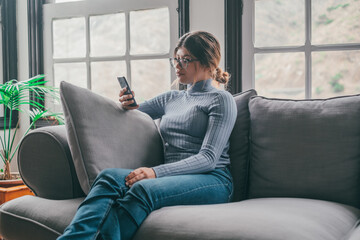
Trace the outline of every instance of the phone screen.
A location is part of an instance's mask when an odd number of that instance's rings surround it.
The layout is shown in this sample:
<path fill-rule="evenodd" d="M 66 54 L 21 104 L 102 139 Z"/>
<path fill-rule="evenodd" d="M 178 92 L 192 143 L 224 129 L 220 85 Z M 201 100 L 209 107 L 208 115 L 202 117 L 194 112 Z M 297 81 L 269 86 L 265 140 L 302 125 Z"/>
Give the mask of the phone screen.
<path fill-rule="evenodd" d="M 119 83 L 122 88 L 126 88 L 128 90 L 123 94 L 128 95 L 128 94 L 132 95 L 132 98 L 128 100 L 134 100 L 134 103 L 130 104 L 129 106 L 133 107 L 138 105 L 137 104 L 135 100 L 130 87 L 125 77 L 117 77 Z"/>

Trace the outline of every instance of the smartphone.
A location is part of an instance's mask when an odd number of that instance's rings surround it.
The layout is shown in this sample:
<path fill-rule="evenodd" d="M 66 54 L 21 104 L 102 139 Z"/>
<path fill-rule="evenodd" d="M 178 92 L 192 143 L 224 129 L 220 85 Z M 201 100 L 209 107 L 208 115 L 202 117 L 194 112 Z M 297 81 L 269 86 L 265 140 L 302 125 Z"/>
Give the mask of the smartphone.
<path fill-rule="evenodd" d="M 133 103 L 127 106 L 129 106 L 133 107 L 137 106 L 137 104 L 135 100 L 130 87 L 125 77 L 117 77 L 118 81 L 120 84 L 121 88 L 127 88 L 127 91 L 123 94 L 126 95 L 130 94 L 133 97 L 130 99 L 127 100 L 134 100 L 134 103 Z"/>

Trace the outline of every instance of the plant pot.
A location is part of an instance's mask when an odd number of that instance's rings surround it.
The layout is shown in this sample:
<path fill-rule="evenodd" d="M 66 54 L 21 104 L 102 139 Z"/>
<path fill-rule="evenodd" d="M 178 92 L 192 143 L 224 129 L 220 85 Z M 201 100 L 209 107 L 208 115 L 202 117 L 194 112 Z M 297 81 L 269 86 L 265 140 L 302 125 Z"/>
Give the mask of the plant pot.
<path fill-rule="evenodd" d="M 21 185 L 9 187 L 0 187 L 0 204 L 2 204 L 6 202 L 22 196 L 27 195 L 34 195 L 34 193 L 25 185 L 21 184 Z"/>
<path fill-rule="evenodd" d="M 21 178 L 19 173 L 17 172 L 13 172 L 12 174 L 11 172 L 12 179 L 10 180 L 3 180 L 4 178 L 4 174 L 0 174 L 0 187 L 5 188 L 21 185 L 23 185 L 24 184 Z"/>
<path fill-rule="evenodd" d="M 21 178 L 19 173 L 14 171 L 11 175 L 13 179 L 11 180 L 0 180 L 0 204 L 2 204 L 13 199 L 26 195 L 34 195 L 34 194 L 24 183 Z M 4 174 L 0 174 L 0 179 L 4 178 Z"/>

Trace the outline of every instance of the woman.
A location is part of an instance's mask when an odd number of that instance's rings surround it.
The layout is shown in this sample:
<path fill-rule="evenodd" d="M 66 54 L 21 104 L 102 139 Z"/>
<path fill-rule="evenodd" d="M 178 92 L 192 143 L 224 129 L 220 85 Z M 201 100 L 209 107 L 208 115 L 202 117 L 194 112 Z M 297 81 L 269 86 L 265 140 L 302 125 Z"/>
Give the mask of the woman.
<path fill-rule="evenodd" d="M 170 62 L 175 69 L 177 77 L 177 81 L 188 86 L 187 90 L 181 91 L 169 91 L 135 107 L 129 107 L 133 102 L 130 95 L 124 95 L 126 88 L 120 91 L 119 100 L 124 108 L 129 110 L 137 109 L 147 114 L 154 119 L 161 118 L 160 131 L 164 141 L 165 155 L 165 160 L 164 164 L 150 168 L 142 167 L 134 170 L 120 169 L 106 169 L 100 173 L 94 182 L 89 194 L 79 208 L 73 220 L 59 240 L 68 239 L 119 239 L 123 240 L 132 238 L 141 224 L 152 211 L 166 206 L 223 203 L 230 201 L 232 193 L 232 179 L 228 168 L 230 161 L 228 153 L 229 147 L 229 138 L 235 122 L 237 113 L 235 102 L 230 93 L 216 88 L 212 85 L 213 80 L 223 84 L 227 83 L 229 75 L 218 67 L 221 58 L 219 42 L 211 33 L 200 31 L 185 34 L 179 41 Z"/>

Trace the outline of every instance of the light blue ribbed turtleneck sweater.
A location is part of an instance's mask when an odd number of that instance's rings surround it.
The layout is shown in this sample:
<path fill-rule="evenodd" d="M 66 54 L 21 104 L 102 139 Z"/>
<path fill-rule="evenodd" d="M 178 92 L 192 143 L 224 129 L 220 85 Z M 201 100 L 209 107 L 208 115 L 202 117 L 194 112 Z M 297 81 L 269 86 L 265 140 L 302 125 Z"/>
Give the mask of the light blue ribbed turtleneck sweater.
<path fill-rule="evenodd" d="M 234 126 L 237 114 L 237 110 L 235 102 L 231 94 L 228 92 L 214 88 L 211 83 L 213 79 L 208 79 L 188 86 L 188 90 L 178 91 L 169 91 L 141 104 L 138 110 L 146 113 L 154 119 L 161 118 L 160 127 L 160 131 L 164 142 L 165 160 L 164 164 L 153 167 L 157 177 L 183 174 L 200 173 L 208 172 L 216 168 L 221 168 L 229 165 L 230 161 L 228 153 L 229 147 L 229 137 Z"/>

